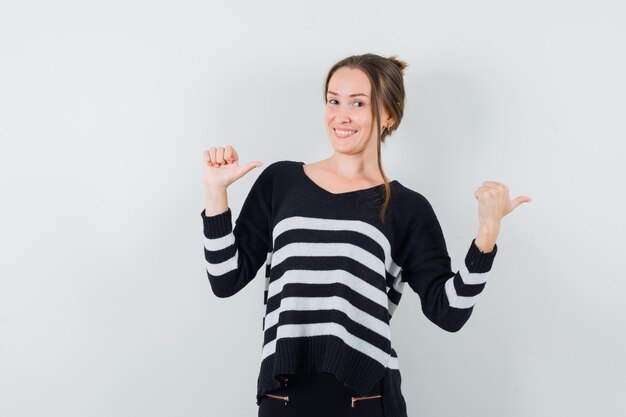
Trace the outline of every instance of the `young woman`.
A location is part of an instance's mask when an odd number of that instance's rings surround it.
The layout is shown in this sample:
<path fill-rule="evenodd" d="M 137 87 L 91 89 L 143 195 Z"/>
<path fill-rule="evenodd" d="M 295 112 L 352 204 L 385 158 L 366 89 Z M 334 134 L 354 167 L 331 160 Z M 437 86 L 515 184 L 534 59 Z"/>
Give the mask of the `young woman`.
<path fill-rule="evenodd" d="M 263 342 L 256 398 L 260 416 L 340 416 L 403 417 L 407 415 L 396 351 L 392 346 L 389 324 L 406 283 L 420 296 L 423 314 L 446 331 L 458 331 L 469 318 L 478 295 L 482 292 L 497 250 L 496 242 L 502 218 L 530 198 L 522 196 L 510 201 L 507 185 L 488 180 L 476 189 L 479 225 L 477 236 L 471 242 L 462 268 L 453 272 L 441 228 L 430 202 L 421 194 L 385 177 L 381 162 L 381 144 L 400 124 L 404 108 L 403 61 L 371 54 L 346 57 L 329 69 L 324 88 L 326 130 L 334 153 L 326 159 L 311 163 L 284 160 L 271 163 L 259 175 L 246 199 L 233 229 L 232 216 L 227 200 L 227 186 L 262 164 L 256 160 L 240 166 L 238 153 L 232 146 L 211 147 L 203 152 L 206 207 L 201 213 L 204 228 L 206 268 L 211 287 L 218 297 L 232 296 L 248 284 L 265 264 Z"/>

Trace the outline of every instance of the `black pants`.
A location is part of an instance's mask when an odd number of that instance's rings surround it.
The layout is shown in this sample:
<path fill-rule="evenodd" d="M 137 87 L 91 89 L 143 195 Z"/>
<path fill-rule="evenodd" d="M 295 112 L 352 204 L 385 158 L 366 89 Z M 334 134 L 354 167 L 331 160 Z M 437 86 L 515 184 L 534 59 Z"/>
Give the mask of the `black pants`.
<path fill-rule="evenodd" d="M 383 417 L 382 388 L 382 380 L 366 396 L 358 395 L 353 389 L 346 386 L 331 373 L 316 373 L 314 374 L 297 374 L 281 375 L 283 382 L 280 388 L 267 392 L 260 400 L 258 408 L 258 417 L 346 417 L 350 416 L 369 417 Z"/>

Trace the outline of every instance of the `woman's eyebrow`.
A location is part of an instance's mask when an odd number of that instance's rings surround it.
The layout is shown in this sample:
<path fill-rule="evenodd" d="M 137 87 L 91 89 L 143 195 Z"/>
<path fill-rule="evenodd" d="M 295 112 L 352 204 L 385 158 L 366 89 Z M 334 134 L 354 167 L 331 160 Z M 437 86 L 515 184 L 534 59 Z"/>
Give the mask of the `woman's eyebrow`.
<path fill-rule="evenodd" d="M 369 97 L 365 94 L 361 93 L 356 93 L 358 94 L 351 94 L 350 97 L 362 96 Z M 338 94 L 332 91 L 328 91 L 328 94 L 332 94 L 333 95 L 338 96 Z"/>

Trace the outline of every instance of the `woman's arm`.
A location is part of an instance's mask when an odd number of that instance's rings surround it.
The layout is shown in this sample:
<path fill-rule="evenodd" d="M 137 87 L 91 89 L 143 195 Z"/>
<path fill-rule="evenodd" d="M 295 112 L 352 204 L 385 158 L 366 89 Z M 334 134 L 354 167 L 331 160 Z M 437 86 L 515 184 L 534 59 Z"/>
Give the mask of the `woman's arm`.
<path fill-rule="evenodd" d="M 400 260 L 402 262 L 401 281 L 407 283 L 419 295 L 423 313 L 432 322 L 446 331 L 455 332 L 461 329 L 470 317 L 478 297 L 483 290 L 490 270 L 498 249 L 496 243 L 490 252 L 482 252 L 474 239 L 471 243 L 459 271 L 453 271 L 442 230 L 436 216 L 429 203 L 424 199 L 425 203 L 420 209 L 419 222 L 406 240 Z"/>
<path fill-rule="evenodd" d="M 222 298 L 234 295 L 247 285 L 256 275 L 259 269 L 266 260 L 271 247 L 271 233 L 270 229 L 272 196 L 273 188 L 271 173 L 271 165 L 264 169 L 254 183 L 244 203 L 233 228 L 232 213 L 228 205 L 227 187 L 232 183 L 260 164 L 257 160 L 239 168 L 237 153 L 231 146 L 224 148 L 212 148 L 204 152 L 205 188 L 205 209 L 201 212 L 204 236 L 204 252 L 206 263 L 206 271 L 212 290 L 216 296 Z"/>
<path fill-rule="evenodd" d="M 460 330 L 470 317 L 479 294 L 483 291 L 497 251 L 496 239 L 498 235 L 502 218 L 522 203 L 532 201 L 529 197 L 521 196 L 510 202 L 507 187 L 503 184 L 492 181 L 487 181 L 475 191 L 475 196 L 478 201 L 479 233 L 471 243 L 460 269 L 456 272 L 451 269 L 451 264 L 442 230 L 432 207 L 426 199 L 422 197 L 422 203 L 415 209 L 419 211 L 418 220 L 405 244 L 402 258 L 403 266 L 401 279 L 409 284 L 420 297 L 424 314 L 434 323 L 445 330 L 453 332 Z"/>

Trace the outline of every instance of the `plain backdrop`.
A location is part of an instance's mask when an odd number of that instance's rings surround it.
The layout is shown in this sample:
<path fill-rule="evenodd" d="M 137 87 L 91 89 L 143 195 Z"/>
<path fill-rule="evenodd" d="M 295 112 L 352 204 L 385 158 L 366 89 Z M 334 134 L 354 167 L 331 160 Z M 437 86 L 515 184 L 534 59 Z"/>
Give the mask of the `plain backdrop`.
<path fill-rule="evenodd" d="M 234 145 L 244 163 L 256 159 L 265 163 L 229 187 L 229 204 L 236 217 L 252 183 L 264 167 L 277 160 L 315 162 L 332 154 L 323 121 L 323 79 L 331 65 L 347 55 L 370 52 L 406 60 L 406 111 L 399 128 L 382 148 L 386 175 L 427 196 L 443 227 L 454 270 L 458 269 L 479 225 L 474 190 L 485 180 L 498 180 L 510 186 L 511 196 L 528 195 L 535 199 L 503 219 L 498 252 L 488 283 L 464 329 L 449 334 L 424 319 L 416 293 L 406 292 L 392 321 L 393 343 L 398 355 L 409 416 L 625 416 L 626 280 L 623 275 L 626 138 L 625 6 L 619 1 L 530 0 L 522 1 L 220 1 L 0 1 L 0 7 L 0 415 L 7 417 L 256 416 L 256 383 L 260 363 L 263 295 L 262 272 L 236 296 L 220 300 L 211 291 L 204 266 L 201 212 L 203 208 L 202 151 L 210 146 Z"/>

